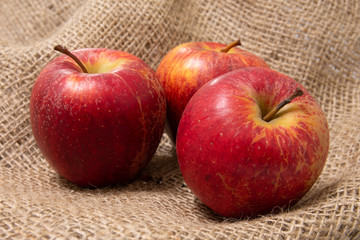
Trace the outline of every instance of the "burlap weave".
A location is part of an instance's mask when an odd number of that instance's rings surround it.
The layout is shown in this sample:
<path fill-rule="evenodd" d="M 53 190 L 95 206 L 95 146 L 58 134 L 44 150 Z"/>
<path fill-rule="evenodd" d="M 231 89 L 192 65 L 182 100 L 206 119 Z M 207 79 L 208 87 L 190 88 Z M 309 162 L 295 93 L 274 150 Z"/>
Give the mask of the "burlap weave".
<path fill-rule="evenodd" d="M 0 168 L 0 239 L 30 239 L 34 238 L 51 239 L 59 238 L 66 239 L 360 239 L 360 55 L 360 4 L 359 0 L 297 1 L 221 1 L 175 0 L 133 1 L 27 0 L 1 0 L 0 5 Z M 140 179 L 129 185 L 102 189 L 80 189 L 58 177 L 41 155 L 32 135 L 29 118 L 29 98 L 34 81 L 43 67 L 58 54 L 51 49 L 57 44 L 64 44 L 70 49 L 85 47 L 104 47 L 127 51 L 141 58 L 155 70 L 165 53 L 180 43 L 191 41 L 212 41 L 229 43 L 240 37 L 245 48 L 262 57 L 272 68 L 292 77 L 304 85 L 317 100 L 326 114 L 329 123 L 331 140 L 329 156 L 321 177 L 307 195 L 291 209 L 282 209 L 280 213 L 266 215 L 251 219 L 228 219 L 217 216 L 198 201 L 185 184 L 178 167 L 174 147 L 165 134 L 156 155 L 145 171 L 151 177 Z"/>

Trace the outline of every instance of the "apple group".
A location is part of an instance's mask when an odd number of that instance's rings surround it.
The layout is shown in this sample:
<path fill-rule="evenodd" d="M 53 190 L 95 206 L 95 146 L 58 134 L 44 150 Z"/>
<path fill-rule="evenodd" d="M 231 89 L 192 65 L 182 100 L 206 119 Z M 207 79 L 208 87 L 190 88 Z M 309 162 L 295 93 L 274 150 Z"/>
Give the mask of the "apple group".
<path fill-rule="evenodd" d="M 59 175 L 82 187 L 104 186 L 130 182 L 136 179 L 152 158 L 159 144 L 167 117 L 170 127 L 170 134 L 175 143 L 178 162 L 184 181 L 197 198 L 220 216 L 241 218 L 270 212 L 274 209 L 293 205 L 306 194 L 318 178 L 325 164 L 329 148 L 329 130 L 325 115 L 315 100 L 303 86 L 291 78 L 270 68 L 261 57 L 236 47 L 241 43 L 237 41 L 229 45 L 210 42 L 189 42 L 175 47 L 165 55 L 155 72 L 139 58 L 122 51 L 106 49 L 81 49 L 70 52 L 58 46 L 57 50 L 66 53 L 51 61 L 42 71 L 35 82 L 30 99 L 30 116 L 34 137 L 43 155 Z"/>

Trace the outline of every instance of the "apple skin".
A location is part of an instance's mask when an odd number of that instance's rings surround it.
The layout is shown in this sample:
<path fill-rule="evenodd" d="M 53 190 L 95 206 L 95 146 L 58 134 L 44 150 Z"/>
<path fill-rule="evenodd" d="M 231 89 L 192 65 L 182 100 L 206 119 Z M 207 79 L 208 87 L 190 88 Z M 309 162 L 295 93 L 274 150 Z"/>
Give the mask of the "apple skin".
<path fill-rule="evenodd" d="M 46 159 L 58 174 L 75 184 L 83 187 L 104 186 L 130 182 L 136 178 L 138 174 L 150 161 L 156 150 L 163 133 L 166 114 L 166 101 L 163 89 L 156 77 L 155 72 L 140 59 L 128 53 L 120 51 L 100 48 L 78 49 L 72 52 L 85 66 L 89 73 L 83 73 L 78 65 L 68 56 L 62 55 L 51 61 L 41 72 L 35 82 L 30 99 L 30 109 L 31 125 L 36 142 Z"/>
<path fill-rule="evenodd" d="M 214 78 L 231 71 L 245 67 L 268 67 L 264 60 L 257 56 L 247 51 L 235 47 L 226 52 L 219 51 L 227 46 L 223 44 L 212 42 L 190 42 L 179 45 L 168 52 L 159 65 L 157 69 L 156 74 L 162 85 L 165 91 L 167 103 L 167 116 L 169 124 L 171 138 L 174 140 L 181 116 L 188 102 L 195 92 L 203 85 Z"/>
<path fill-rule="evenodd" d="M 202 202 L 219 215 L 237 218 L 255 216 L 261 213 L 268 213 L 276 207 L 288 207 L 296 203 L 313 185 L 319 176 L 325 164 L 329 147 L 329 131 L 327 121 L 323 112 L 312 96 L 299 83 L 287 76 L 267 68 L 244 68 L 221 76 L 206 84 L 193 96 L 183 113 L 178 130 L 176 147 L 179 165 L 184 179 L 188 186 L 198 198 Z M 283 107 L 270 122 L 263 121 L 262 117 L 289 96 L 296 87 L 300 87 L 304 94 Z"/>

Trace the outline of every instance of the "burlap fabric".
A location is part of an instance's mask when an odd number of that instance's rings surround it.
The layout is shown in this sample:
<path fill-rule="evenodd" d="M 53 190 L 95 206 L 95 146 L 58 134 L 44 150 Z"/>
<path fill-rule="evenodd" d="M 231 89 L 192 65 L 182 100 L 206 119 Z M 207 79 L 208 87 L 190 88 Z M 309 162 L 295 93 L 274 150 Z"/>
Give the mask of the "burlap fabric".
<path fill-rule="evenodd" d="M 360 1 L 325 1 L 199 1 L 195 0 L 123 1 L 107 1 L 97 0 L 83 1 L 1 0 L 0 5 L 0 147 L 0 239 L 60 238 L 69 239 L 284 239 L 360 239 L 360 233 L 360 139 Z M 317 100 L 325 112 L 329 123 L 331 140 L 329 156 L 321 177 L 307 195 L 293 208 L 252 219 L 228 219 L 217 216 L 198 201 L 185 184 L 178 167 L 174 147 L 165 134 L 154 158 L 145 171 L 149 177 L 140 179 L 129 185 L 100 189 L 80 189 L 57 176 L 41 155 L 32 135 L 29 119 L 29 98 L 34 81 L 43 67 L 58 54 L 52 49 L 55 44 L 64 44 L 70 49 L 85 47 L 104 47 L 127 51 L 141 58 L 155 70 L 165 53 L 180 43 L 191 41 L 213 41 L 229 43 L 240 37 L 245 48 L 262 57 L 274 69 L 291 76 L 304 85 Z"/>

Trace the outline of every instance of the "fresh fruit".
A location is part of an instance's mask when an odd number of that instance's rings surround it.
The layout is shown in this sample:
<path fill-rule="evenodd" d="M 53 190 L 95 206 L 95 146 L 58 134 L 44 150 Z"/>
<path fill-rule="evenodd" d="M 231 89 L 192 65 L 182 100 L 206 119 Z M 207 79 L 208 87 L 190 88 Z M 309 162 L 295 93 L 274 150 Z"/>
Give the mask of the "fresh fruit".
<path fill-rule="evenodd" d="M 167 54 L 162 60 L 157 69 L 156 73 L 165 91 L 168 110 L 167 115 L 169 123 L 171 139 L 175 137 L 178 125 L 182 114 L 188 102 L 195 92 L 203 85 L 214 78 L 231 71 L 245 67 L 267 67 L 267 64 L 259 57 L 247 51 L 235 47 L 241 44 L 239 40 L 227 46 L 219 43 L 209 42 L 193 42 L 181 44 L 170 51 Z"/>
<path fill-rule="evenodd" d="M 329 129 L 324 113 L 314 99 L 299 83 L 289 77 L 268 68 L 243 68 L 223 75 L 204 85 L 192 98 L 183 113 L 178 130 L 176 147 L 179 165 L 184 179 L 188 186 L 201 202 L 220 215 L 228 217 L 241 217 L 252 216 L 262 213 L 268 213 L 276 207 L 291 206 L 304 196 L 313 185 L 319 176 L 323 168 L 327 157 L 329 146 Z"/>
<path fill-rule="evenodd" d="M 133 181 L 151 159 L 155 152 L 163 132 L 166 113 L 166 102 L 164 92 L 152 69 L 140 59 L 128 53 L 116 50 L 89 48 L 76 50 L 71 53 L 66 49 L 57 45 L 55 49 L 66 54 L 58 57 L 49 63 L 42 71 L 36 80 L 31 94 L 30 105 L 31 125 L 35 139 L 41 151 L 46 159 L 59 175 L 80 186 L 103 186 Z"/>

